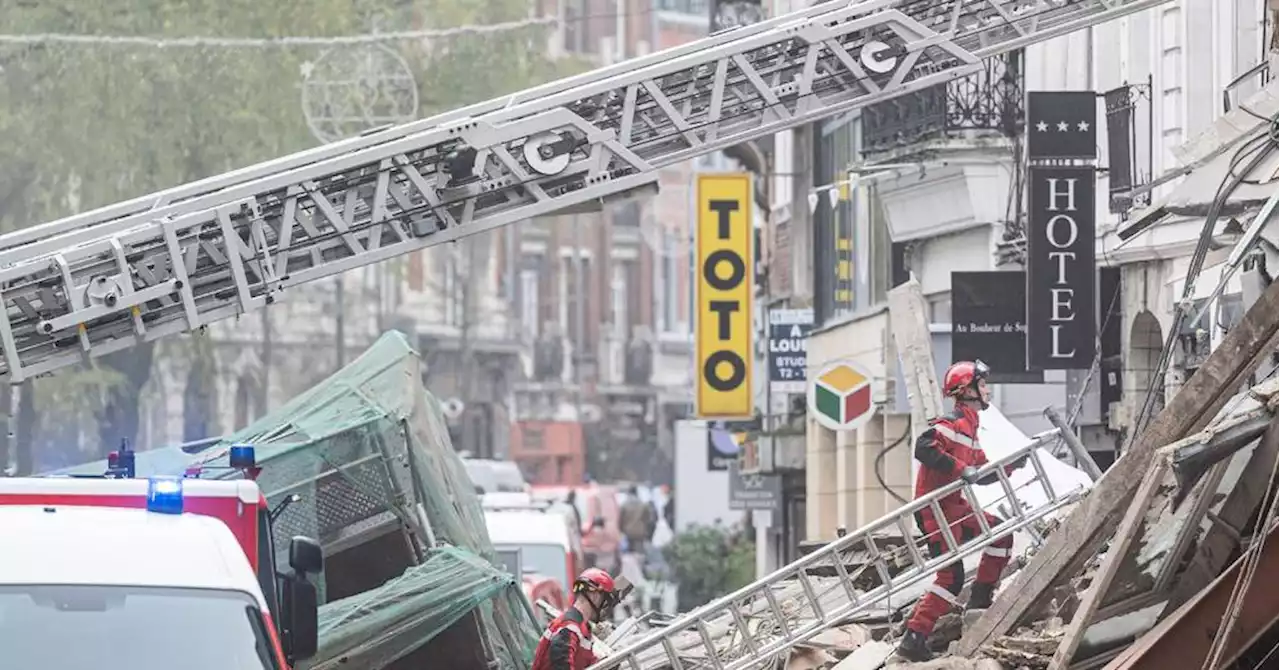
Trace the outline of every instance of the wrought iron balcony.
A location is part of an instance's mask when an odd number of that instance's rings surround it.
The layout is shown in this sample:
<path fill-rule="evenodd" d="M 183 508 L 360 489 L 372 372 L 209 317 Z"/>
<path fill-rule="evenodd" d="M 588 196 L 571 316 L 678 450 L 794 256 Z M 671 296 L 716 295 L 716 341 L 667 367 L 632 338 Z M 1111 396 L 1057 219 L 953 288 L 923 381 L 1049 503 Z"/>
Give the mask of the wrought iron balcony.
<path fill-rule="evenodd" d="M 878 153 L 903 150 L 927 142 L 946 138 L 958 132 L 977 130 L 995 131 L 1010 137 L 1020 132 L 1024 122 L 1025 77 L 1023 52 L 1019 50 L 985 60 L 983 70 L 965 78 L 937 85 L 869 106 L 863 111 L 863 153 Z"/>

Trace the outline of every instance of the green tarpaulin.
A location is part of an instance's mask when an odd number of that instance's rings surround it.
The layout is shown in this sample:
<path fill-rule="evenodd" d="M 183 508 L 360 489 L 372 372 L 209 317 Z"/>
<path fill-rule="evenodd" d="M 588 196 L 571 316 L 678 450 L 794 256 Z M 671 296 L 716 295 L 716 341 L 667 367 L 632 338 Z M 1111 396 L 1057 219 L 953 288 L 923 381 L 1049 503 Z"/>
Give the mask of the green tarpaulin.
<path fill-rule="evenodd" d="M 322 605 L 321 653 L 306 665 L 314 669 L 375 670 L 419 648 L 464 615 L 475 610 L 483 624 L 485 644 L 501 667 L 522 670 L 530 666 L 539 630 L 517 580 L 498 569 L 477 496 L 452 445 L 437 401 L 423 386 L 422 361 L 400 332 L 386 333 L 357 360 L 282 407 L 198 454 L 188 455 L 177 447 L 138 454 L 138 475 L 181 474 L 187 467 L 202 464 L 205 477 L 239 477 L 225 466 L 230 444 L 253 444 L 261 471 L 258 481 L 273 508 L 290 495 L 299 494 L 302 500 L 289 506 L 274 523 L 276 551 L 283 565 L 289 538 L 301 534 L 319 539 L 326 548 L 358 546 L 368 529 L 392 524 L 410 527 L 426 555 L 402 575 L 373 590 Z M 101 473 L 106 463 L 99 462 L 63 472 Z"/>

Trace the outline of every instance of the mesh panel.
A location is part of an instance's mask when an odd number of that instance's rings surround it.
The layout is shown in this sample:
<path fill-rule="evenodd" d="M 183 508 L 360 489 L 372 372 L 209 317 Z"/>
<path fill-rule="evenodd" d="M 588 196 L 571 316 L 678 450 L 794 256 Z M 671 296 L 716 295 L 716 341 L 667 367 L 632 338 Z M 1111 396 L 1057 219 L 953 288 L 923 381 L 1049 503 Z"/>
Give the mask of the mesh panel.
<path fill-rule="evenodd" d="M 408 521 L 425 560 L 382 586 L 323 606 L 321 652 L 308 667 L 325 668 L 336 662 L 345 670 L 380 668 L 418 648 L 471 610 L 479 613 L 485 645 L 501 668 L 529 668 L 539 632 L 531 608 L 514 579 L 498 570 L 479 501 L 453 447 L 437 401 L 421 385 L 420 360 L 401 333 L 390 332 L 343 370 L 205 452 L 196 461 L 208 464 L 207 474 L 226 464 L 227 447 L 236 443 L 254 444 L 261 473 L 257 480 L 273 509 L 294 493 L 302 498 L 285 509 L 275 523 L 275 547 L 283 565 L 290 537 L 301 535 L 317 538 L 331 552 L 337 543 L 358 544 L 361 531 L 397 518 Z M 428 547 L 427 536 L 434 536 L 437 546 Z"/>

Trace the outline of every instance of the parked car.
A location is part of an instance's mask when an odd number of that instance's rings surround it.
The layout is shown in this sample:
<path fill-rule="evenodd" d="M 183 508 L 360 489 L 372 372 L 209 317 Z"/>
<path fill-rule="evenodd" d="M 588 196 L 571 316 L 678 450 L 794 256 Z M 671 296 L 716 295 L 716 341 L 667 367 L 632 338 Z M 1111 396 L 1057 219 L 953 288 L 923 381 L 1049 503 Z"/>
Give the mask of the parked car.
<path fill-rule="evenodd" d="M 478 493 L 486 494 L 497 492 L 529 492 L 529 486 L 523 476 L 517 464 L 512 461 L 485 459 L 463 458 L 463 462 L 467 473 Z"/>
<path fill-rule="evenodd" d="M 550 603 L 561 610 L 567 606 L 563 595 L 569 592 L 577 570 L 573 553 L 573 545 L 570 529 L 561 516 L 531 509 L 514 510 L 510 509 L 485 510 L 486 527 L 495 551 L 510 556 L 512 551 L 519 552 L 522 576 L 539 575 L 548 577 L 555 581 L 560 591 L 560 601 Z M 531 602 L 537 601 L 531 595 Z"/>

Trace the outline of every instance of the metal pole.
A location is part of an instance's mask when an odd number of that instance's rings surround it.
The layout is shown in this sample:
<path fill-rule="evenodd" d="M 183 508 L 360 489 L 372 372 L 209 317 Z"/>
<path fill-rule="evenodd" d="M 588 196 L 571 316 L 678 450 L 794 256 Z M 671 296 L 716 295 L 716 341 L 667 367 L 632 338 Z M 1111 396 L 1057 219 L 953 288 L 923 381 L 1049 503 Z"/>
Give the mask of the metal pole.
<path fill-rule="evenodd" d="M 473 298 L 471 270 L 474 266 L 476 237 L 472 236 L 462 240 L 463 249 L 461 254 L 450 253 L 454 261 L 447 266 L 447 271 L 451 274 L 450 291 L 458 291 L 452 298 L 460 302 L 460 322 L 459 326 L 461 355 L 458 367 L 459 375 L 459 389 L 465 409 L 461 417 L 460 435 L 463 449 L 480 458 L 490 458 L 492 454 L 480 448 L 477 436 L 473 435 L 471 415 L 474 389 L 473 378 L 475 374 L 473 340 Z"/>
<path fill-rule="evenodd" d="M 335 295 L 336 317 L 335 337 L 336 357 L 336 368 L 340 369 L 345 366 L 345 320 L 344 283 L 343 274 L 338 274 L 335 278 Z"/>
<path fill-rule="evenodd" d="M 259 411 L 264 415 L 269 411 L 271 372 L 273 353 L 272 325 L 270 315 L 270 305 L 265 305 L 261 311 L 262 329 L 262 343 L 260 404 Z"/>
<path fill-rule="evenodd" d="M 581 369 L 585 336 L 585 323 L 584 298 L 586 294 L 582 258 L 582 228 L 580 216 L 575 214 L 572 219 L 573 237 L 573 251 L 574 303 L 574 339 L 572 351 L 573 374 L 575 393 L 575 410 L 578 423 L 584 428 L 582 417 L 583 394 L 582 389 L 583 376 Z M 584 456 L 586 451 L 584 443 Z"/>
<path fill-rule="evenodd" d="M 1061 438 L 1072 452 L 1076 465 L 1087 473 L 1093 481 L 1097 481 L 1103 474 L 1091 457 L 1086 448 L 1075 433 L 1053 406 L 1044 408 L 1044 416 L 1059 430 Z"/>
<path fill-rule="evenodd" d="M 627 48 L 626 41 L 626 0 L 615 0 L 615 62 L 621 62 L 626 59 Z"/>

